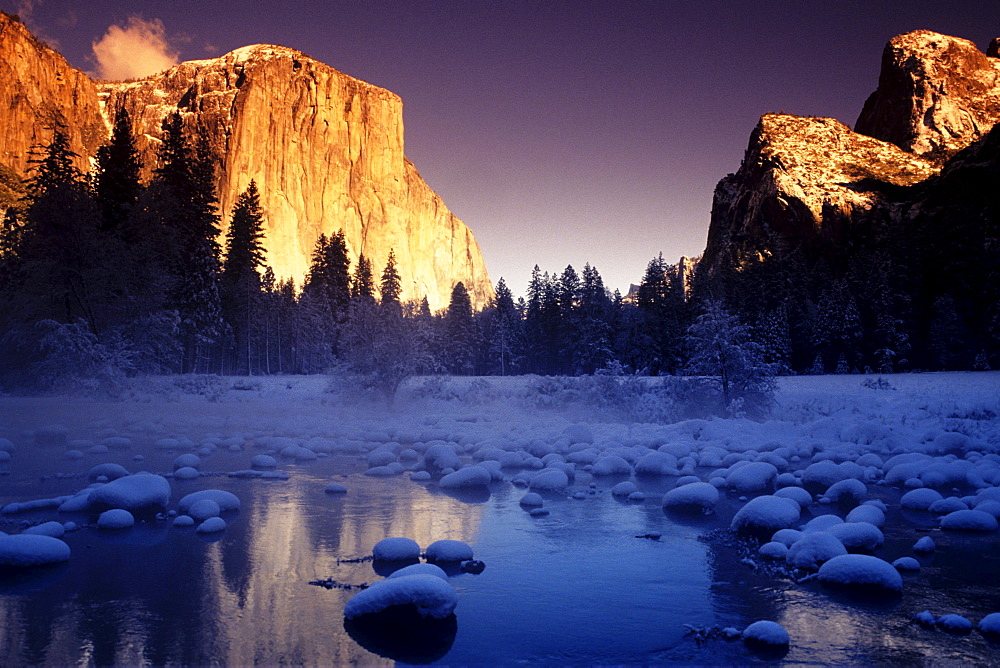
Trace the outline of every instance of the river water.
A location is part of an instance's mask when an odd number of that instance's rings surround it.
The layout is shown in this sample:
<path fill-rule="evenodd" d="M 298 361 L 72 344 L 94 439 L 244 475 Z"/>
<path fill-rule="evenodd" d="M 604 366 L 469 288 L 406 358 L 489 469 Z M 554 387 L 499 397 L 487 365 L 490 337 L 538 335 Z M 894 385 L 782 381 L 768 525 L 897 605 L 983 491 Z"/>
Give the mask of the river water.
<path fill-rule="evenodd" d="M 926 608 L 939 615 L 954 611 L 975 621 L 1000 609 L 1000 553 L 997 536 L 942 534 L 928 517 L 890 512 L 885 545 L 878 554 L 890 560 L 907 555 L 918 536 L 932 535 L 940 546 L 916 576 L 908 576 L 902 597 L 863 600 L 813 583 L 799 584 L 757 565 L 753 547 L 729 534 L 727 526 L 740 501 L 727 497 L 710 516 L 665 515 L 659 500 L 675 479 L 639 479 L 646 502 L 624 502 L 610 495 L 611 486 L 622 479 L 578 475 L 574 486 L 587 492 L 584 500 L 557 495 L 546 499 L 547 517 L 532 517 L 517 503 L 524 492 L 506 481 L 494 483 L 488 494 L 457 497 L 404 477 L 368 478 L 358 456 L 336 455 L 305 464 L 283 463 L 286 482 L 229 478 L 224 472 L 245 468 L 249 453 L 220 450 L 205 461 L 201 479 L 173 482 L 172 506 L 183 495 L 199 489 L 226 489 L 241 498 L 242 509 L 226 514 L 227 530 L 209 537 L 156 520 L 111 533 L 87 527 L 65 535 L 73 556 L 66 565 L 0 574 L 0 665 L 185 665 L 336 665 L 439 661 L 444 664 L 734 664 L 779 661 L 801 664 L 1000 665 L 1000 648 L 978 634 L 954 635 L 913 624 L 912 615 Z M 345 628 L 342 611 L 354 591 L 310 585 L 319 578 L 357 586 L 382 577 L 365 558 L 378 539 L 406 535 L 424 546 L 443 537 L 467 541 L 487 567 L 480 575 L 460 573 L 450 578 L 459 596 L 454 620 L 421 631 L 405 642 L 378 629 Z M 95 458 L 64 461 L 61 450 L 20 448 L 0 479 L 0 502 L 52 497 L 82 489 Z M 699 642 L 688 627 L 744 627 L 760 618 L 780 622 L 793 638 L 787 652 L 765 653 L 717 636 Z M 118 461 L 132 470 L 169 471 L 176 452 L 157 451 L 138 442 L 134 450 L 103 455 L 99 461 Z M 51 510 L 0 516 L 0 529 L 12 534 L 26 524 L 55 518 Z M 324 494 L 330 481 L 346 485 L 347 495 Z M 898 501 L 898 491 L 872 487 L 873 493 Z M 57 519 L 87 523 L 94 518 L 78 514 Z M 142 463 L 131 460 L 138 451 L 146 454 Z"/>

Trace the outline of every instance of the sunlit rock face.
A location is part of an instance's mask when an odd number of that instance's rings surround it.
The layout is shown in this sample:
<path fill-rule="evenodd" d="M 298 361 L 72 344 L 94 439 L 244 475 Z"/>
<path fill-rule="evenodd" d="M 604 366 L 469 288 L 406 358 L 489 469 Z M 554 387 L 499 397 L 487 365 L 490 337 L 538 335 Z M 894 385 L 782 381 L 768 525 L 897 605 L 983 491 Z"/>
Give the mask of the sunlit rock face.
<path fill-rule="evenodd" d="M 929 157 L 941 162 L 984 135 L 1000 118 L 1000 58 L 986 56 L 971 41 L 922 30 L 894 37 L 884 48 L 878 89 L 868 98 L 856 124 L 855 131 L 890 142 L 908 151 Z"/>
<path fill-rule="evenodd" d="M 49 143 L 54 125 L 65 125 L 83 170 L 107 136 L 116 110 L 128 109 L 147 176 L 154 170 L 163 119 L 180 110 L 187 131 L 206 138 L 217 166 L 217 182 L 224 228 L 235 201 L 253 178 L 257 182 L 265 215 L 267 260 L 279 277 L 291 277 L 301 286 L 318 235 L 344 230 L 353 263 L 364 252 L 379 277 L 392 248 L 402 281 L 403 300 L 427 297 L 432 310 L 447 306 L 454 284 L 463 281 L 475 306 L 484 306 L 494 294 L 478 244 L 468 228 L 428 186 L 404 154 L 402 103 L 397 95 L 344 74 L 297 51 L 283 47 L 260 45 L 245 47 L 215 59 L 185 62 L 157 75 L 126 83 L 95 83 L 33 37 L 21 23 L 0 14 L 0 162 L 23 174 L 30 147 Z"/>
<path fill-rule="evenodd" d="M 48 145 L 55 125 L 67 127 L 71 149 L 80 156 L 77 167 L 88 169 L 86 156 L 92 155 L 108 135 L 100 113 L 95 85 L 86 75 L 70 66 L 62 56 L 32 36 L 24 25 L 8 15 L 0 13 L 0 162 L 21 175 L 29 166 L 29 152 L 33 146 Z"/>
<path fill-rule="evenodd" d="M 715 190 L 708 244 L 705 255 L 706 266 L 713 267 L 725 256 L 735 259 L 766 249 L 775 250 L 799 244 L 811 244 L 821 240 L 836 242 L 851 219 L 882 204 L 881 184 L 905 186 L 920 182 L 938 171 L 928 160 L 904 151 L 892 144 L 853 132 L 844 124 L 830 118 L 805 118 L 780 114 L 763 115 L 752 135 L 740 170 L 721 180 Z"/>
<path fill-rule="evenodd" d="M 428 297 L 432 309 L 446 306 L 455 282 L 463 281 L 477 306 L 494 296 L 480 251 L 471 231 L 449 211 L 405 157 L 401 99 L 395 94 L 346 75 L 293 49 L 257 44 L 239 49 L 216 59 L 184 62 L 161 74 L 135 82 L 98 85 L 109 120 L 123 106 L 132 117 L 146 166 L 153 166 L 165 116 L 179 110 L 189 131 L 207 138 L 217 163 L 222 212 L 227 213 L 252 178 L 257 182 L 266 216 L 268 260 L 279 276 L 300 278 L 307 272 L 310 255 L 318 235 L 344 229 L 353 261 L 363 252 L 379 273 L 385 265 L 390 249 L 394 249 L 406 299 Z"/>
<path fill-rule="evenodd" d="M 984 136 L 1000 117 L 1000 59 L 986 56 L 968 41 L 918 30 L 892 39 L 886 48 L 879 88 L 867 101 L 855 132 L 835 119 L 766 114 L 754 129 L 740 170 L 723 178 L 716 187 L 707 245 L 702 266 L 711 273 L 727 263 L 739 266 L 742 262 L 797 247 L 819 249 L 839 245 L 847 228 L 861 220 L 885 220 L 910 215 L 907 188 L 938 174 L 947 158 Z"/>

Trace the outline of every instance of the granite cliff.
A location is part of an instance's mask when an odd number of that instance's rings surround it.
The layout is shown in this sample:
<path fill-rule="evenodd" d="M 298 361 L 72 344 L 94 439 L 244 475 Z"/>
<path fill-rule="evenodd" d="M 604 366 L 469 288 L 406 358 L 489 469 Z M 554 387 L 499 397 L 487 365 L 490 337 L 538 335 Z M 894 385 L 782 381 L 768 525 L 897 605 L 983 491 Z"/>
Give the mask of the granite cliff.
<path fill-rule="evenodd" d="M 893 37 L 884 51 L 878 89 L 867 99 L 854 131 L 835 119 L 798 117 L 781 114 L 764 114 L 754 130 L 739 171 L 722 178 L 715 190 L 708 240 L 702 266 L 710 275 L 724 265 L 739 266 L 746 261 L 798 247 L 822 253 L 842 241 L 846 227 L 865 221 L 900 221 L 918 214 L 922 189 L 916 186 L 939 174 L 953 156 L 983 138 L 1000 118 L 1000 63 L 995 42 L 987 56 L 970 42 L 923 30 Z"/>
<path fill-rule="evenodd" d="M 217 184 L 224 227 L 233 204 L 252 178 L 257 182 L 265 212 L 268 261 L 279 277 L 292 277 L 301 285 L 317 237 L 343 228 L 353 261 L 363 252 L 379 273 L 394 248 L 405 300 L 427 297 L 432 309 L 446 307 L 455 282 L 464 281 L 474 305 L 481 307 L 495 295 L 478 245 L 471 231 L 428 186 L 404 153 L 402 102 L 395 94 L 340 72 L 293 49 L 266 45 L 247 46 L 215 59 L 184 62 L 160 74 L 126 83 L 97 83 L 69 65 L 60 55 L 34 39 L 20 23 L 2 14 L 0 24 L 0 106 L 6 132 L 0 136 L 0 161 L 23 173 L 30 146 L 48 143 L 53 123 L 67 126 L 84 168 L 105 137 L 117 110 L 128 109 L 147 176 L 154 168 L 164 118 L 179 111 L 187 131 L 207 139 L 217 166 Z"/>
<path fill-rule="evenodd" d="M 29 152 L 33 146 L 46 145 L 51 139 L 53 126 L 66 127 L 72 150 L 80 156 L 77 166 L 85 170 L 90 167 L 87 159 L 109 135 L 101 113 L 95 84 L 85 74 L 74 68 L 59 54 L 35 38 L 22 23 L 0 11 L 0 133 L 0 163 L 22 175 L 28 167 Z"/>

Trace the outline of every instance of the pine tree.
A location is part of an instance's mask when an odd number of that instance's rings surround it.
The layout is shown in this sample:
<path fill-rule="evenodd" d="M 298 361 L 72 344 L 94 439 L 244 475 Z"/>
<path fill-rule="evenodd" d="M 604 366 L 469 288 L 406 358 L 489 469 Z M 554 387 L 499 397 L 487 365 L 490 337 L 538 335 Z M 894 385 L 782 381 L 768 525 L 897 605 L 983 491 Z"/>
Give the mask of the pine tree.
<path fill-rule="evenodd" d="M 586 373 L 592 373 L 606 366 L 612 360 L 611 339 L 611 303 L 604 286 L 603 281 L 598 271 L 588 263 L 583 268 L 578 315 L 578 325 L 574 350 L 574 367 Z"/>
<path fill-rule="evenodd" d="M 96 169 L 94 181 L 95 191 L 102 215 L 102 226 L 104 230 L 119 230 L 128 223 L 143 190 L 140 174 L 141 165 L 138 150 L 136 149 L 129 116 L 125 109 L 121 108 L 116 115 L 114 127 L 109 143 L 98 148 L 96 159 Z"/>
<path fill-rule="evenodd" d="M 328 238 L 322 233 L 318 239 L 312 258 L 312 263 L 303 290 L 322 300 L 326 305 L 334 322 L 341 323 L 346 319 L 351 293 L 351 282 L 349 272 L 350 264 L 344 232 L 340 229 Z"/>
<path fill-rule="evenodd" d="M 396 266 L 396 261 L 393 248 L 390 250 L 386 266 L 382 274 L 380 285 L 381 304 L 387 307 L 392 306 L 398 309 L 400 304 L 401 284 L 401 279 Z"/>
<path fill-rule="evenodd" d="M 855 300 L 843 281 L 834 281 L 832 285 L 824 292 L 818 306 L 815 340 L 818 349 L 822 352 L 828 368 L 843 357 L 846 369 L 857 362 L 858 348 L 863 335 L 860 317 Z"/>
<path fill-rule="evenodd" d="M 688 329 L 686 341 L 691 353 L 687 369 L 688 373 L 701 376 L 721 401 L 721 409 L 732 415 L 744 413 L 760 415 L 772 401 L 775 388 L 773 365 L 764 362 L 759 345 L 750 339 L 748 329 L 717 300 L 705 300 L 702 313 Z"/>
<path fill-rule="evenodd" d="M 649 262 L 638 291 L 637 304 L 643 319 L 640 330 L 642 345 L 647 354 L 646 364 L 653 374 L 675 372 L 680 362 L 681 352 L 681 313 L 684 303 L 684 288 L 676 267 L 665 262 L 661 254 Z"/>
<path fill-rule="evenodd" d="M 367 257 L 362 253 L 359 257 L 357 266 L 354 273 L 351 289 L 351 295 L 353 300 L 365 300 L 363 301 L 374 303 L 375 299 L 374 292 L 375 291 L 373 273 L 371 264 Z"/>
<path fill-rule="evenodd" d="M 788 370 L 791 360 L 791 342 L 788 321 L 785 307 L 781 306 L 764 314 L 754 329 L 755 338 L 760 343 L 764 360 L 769 363 L 775 364 L 781 373 Z"/>
<path fill-rule="evenodd" d="M 447 335 L 446 347 L 450 352 L 448 363 L 449 369 L 453 374 L 470 375 L 474 372 L 473 363 L 475 352 L 475 326 L 470 298 L 463 282 L 458 282 L 453 288 L 445 320 Z"/>
<path fill-rule="evenodd" d="M 101 263 L 95 260 L 101 256 L 98 235 L 98 214 L 92 193 L 83 175 L 74 165 L 75 154 L 70 150 L 68 136 L 62 128 L 56 128 L 49 146 L 36 149 L 31 160 L 31 176 L 25 183 L 24 225 L 17 231 L 13 255 L 17 258 L 19 303 L 13 306 L 25 322 L 49 318 L 69 323 L 81 317 L 86 321 L 92 334 L 100 336 L 99 310 L 104 291 Z"/>
<path fill-rule="evenodd" d="M 247 188 L 239 197 L 233 208 L 229 228 L 226 235 L 226 252 L 222 272 L 222 299 L 223 311 L 234 335 L 238 362 L 235 367 L 240 372 L 253 373 L 251 344 L 255 325 L 258 319 L 261 299 L 261 280 L 259 269 L 264 265 L 263 226 L 263 214 L 255 181 L 251 180 Z"/>
<path fill-rule="evenodd" d="M 547 277 L 543 279 L 542 273 L 537 263 L 532 270 L 530 281 L 527 287 L 527 299 L 524 311 L 525 348 L 524 353 L 526 371 L 530 373 L 543 373 L 544 363 L 543 341 L 546 334 L 543 330 L 542 314 L 543 302 Z"/>
<path fill-rule="evenodd" d="M 303 288 L 303 298 L 308 305 L 312 321 L 310 326 L 318 329 L 302 334 L 315 343 L 322 342 L 329 350 L 328 354 L 335 356 L 338 352 L 339 331 L 347 320 L 351 301 L 351 278 L 349 272 L 350 263 L 344 232 L 340 229 L 329 238 L 322 234 L 318 238 L 312 257 L 312 263 Z M 317 352 L 313 357 L 321 363 L 326 364 L 324 355 Z"/>
<path fill-rule="evenodd" d="M 220 263 L 218 200 L 216 196 L 214 166 L 207 144 L 203 138 L 193 150 L 185 137 L 180 113 L 175 113 L 166 119 L 164 137 L 158 156 L 160 167 L 155 171 L 148 200 L 153 215 L 159 222 L 162 232 L 160 240 L 167 255 L 168 297 L 172 305 L 180 314 L 180 333 L 183 349 L 182 372 L 210 370 L 210 349 L 223 336 L 225 325 L 222 318 L 218 286 Z"/>
<path fill-rule="evenodd" d="M 489 344 L 489 352 L 493 370 L 504 377 L 515 370 L 520 340 L 520 318 L 511 293 L 502 276 L 496 286 L 496 299 L 493 308 L 494 313 L 490 323 Z"/>

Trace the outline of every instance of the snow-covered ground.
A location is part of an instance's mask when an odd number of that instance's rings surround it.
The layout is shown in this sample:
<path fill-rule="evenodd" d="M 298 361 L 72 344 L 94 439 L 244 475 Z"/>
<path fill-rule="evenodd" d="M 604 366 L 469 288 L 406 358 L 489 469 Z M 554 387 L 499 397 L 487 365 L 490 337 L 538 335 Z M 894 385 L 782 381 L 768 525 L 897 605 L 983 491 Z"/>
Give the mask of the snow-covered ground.
<path fill-rule="evenodd" d="M 649 413 L 597 402 L 573 383 L 534 378 L 411 379 L 391 406 L 330 392 L 327 377 L 161 377 L 138 380 L 113 399 L 86 397 L 0 397 L 0 531 L 32 538 L 0 542 L 0 626 L 4 665 L 38 662 L 271 663 L 286 657 L 305 663 L 378 662 L 389 658 L 460 663 L 536 661 L 577 663 L 744 662 L 756 654 L 804 662 L 998 662 L 1000 655 L 988 633 L 962 631 L 954 615 L 976 624 L 1000 610 L 1000 560 L 995 517 L 1000 516 L 1000 372 L 783 378 L 768 420 L 701 418 L 663 424 L 634 421 Z M 424 550 L 439 539 L 461 540 L 486 567 L 446 567 L 455 596 L 421 572 L 388 587 L 360 588 L 394 571 L 371 553 L 383 538 L 410 538 Z M 363 612 L 405 604 L 406 599 L 449 619 L 418 620 L 392 637 L 365 622 Z M 756 621 L 776 622 L 789 634 L 788 646 L 759 643 L 784 636 L 770 624 L 739 634 Z M 365 593 L 345 623 L 344 609 L 359 590 Z M 931 539 L 934 550 L 914 549 L 918 539 Z M 913 621 L 925 609 L 932 623 Z"/>

